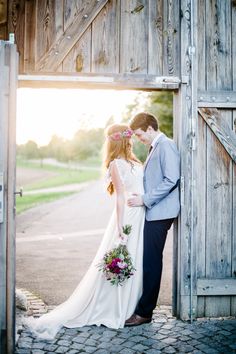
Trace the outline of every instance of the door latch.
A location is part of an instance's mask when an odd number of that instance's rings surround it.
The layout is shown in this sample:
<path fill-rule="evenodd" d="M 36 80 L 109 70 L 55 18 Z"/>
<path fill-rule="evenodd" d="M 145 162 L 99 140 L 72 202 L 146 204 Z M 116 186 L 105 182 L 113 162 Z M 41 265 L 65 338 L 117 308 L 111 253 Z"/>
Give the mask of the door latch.
<path fill-rule="evenodd" d="M 23 188 L 21 187 L 19 191 L 14 192 L 15 195 L 20 195 L 18 196 L 23 197 Z"/>

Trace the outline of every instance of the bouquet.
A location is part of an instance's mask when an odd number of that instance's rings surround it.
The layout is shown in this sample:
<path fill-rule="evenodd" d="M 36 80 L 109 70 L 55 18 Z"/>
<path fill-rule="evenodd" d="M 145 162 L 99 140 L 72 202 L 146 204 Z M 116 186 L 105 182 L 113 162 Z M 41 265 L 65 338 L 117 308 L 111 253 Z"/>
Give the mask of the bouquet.
<path fill-rule="evenodd" d="M 121 285 L 125 280 L 130 278 L 134 273 L 135 269 L 133 265 L 132 260 L 128 251 L 126 245 L 120 244 L 105 254 L 100 264 L 98 264 L 99 271 L 103 272 L 107 280 L 113 285 Z M 131 225 L 124 225 L 123 228 L 123 234 L 129 235 L 131 231 L 132 227 Z"/>

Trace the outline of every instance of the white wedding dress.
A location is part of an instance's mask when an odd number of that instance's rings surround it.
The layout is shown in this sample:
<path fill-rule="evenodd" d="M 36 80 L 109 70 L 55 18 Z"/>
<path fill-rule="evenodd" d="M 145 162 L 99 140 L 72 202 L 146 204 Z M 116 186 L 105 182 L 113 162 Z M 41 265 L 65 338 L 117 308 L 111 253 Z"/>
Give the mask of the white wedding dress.
<path fill-rule="evenodd" d="M 142 271 L 143 249 L 143 230 L 145 214 L 144 207 L 128 207 L 126 204 L 124 214 L 124 225 L 128 224 L 132 224 L 132 230 L 128 238 L 127 246 L 133 261 L 134 266 L 136 270 L 131 278 L 125 281 L 122 286 L 111 285 L 105 278 L 102 272 L 98 270 L 97 264 L 100 262 L 106 252 L 117 245 L 119 240 L 115 210 L 113 213 L 109 222 L 97 253 L 91 265 L 81 281 L 70 297 L 63 303 L 48 313 L 37 319 L 30 317 L 25 320 L 25 324 L 37 337 L 48 340 L 53 339 L 62 326 L 69 328 L 81 327 L 87 325 L 103 325 L 115 329 L 124 327 L 124 321 L 132 315 L 139 299 L 142 293 Z M 119 173 L 120 178 L 124 186 L 125 194 L 127 199 L 133 193 L 143 194 L 143 168 L 141 164 L 135 163 L 132 165 L 124 159 L 115 159 L 113 163 L 115 163 Z"/>

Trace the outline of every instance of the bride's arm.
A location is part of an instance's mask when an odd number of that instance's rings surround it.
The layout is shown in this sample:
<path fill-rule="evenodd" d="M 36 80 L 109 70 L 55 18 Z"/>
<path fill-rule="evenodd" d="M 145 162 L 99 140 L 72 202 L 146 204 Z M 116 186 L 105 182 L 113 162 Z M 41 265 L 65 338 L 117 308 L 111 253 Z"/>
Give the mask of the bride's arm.
<path fill-rule="evenodd" d="M 110 171 L 112 182 L 115 190 L 116 196 L 116 208 L 117 224 L 120 237 L 123 238 L 123 230 L 122 230 L 124 214 L 125 200 L 124 189 L 123 184 L 120 177 L 118 169 L 114 160 L 111 164 Z"/>

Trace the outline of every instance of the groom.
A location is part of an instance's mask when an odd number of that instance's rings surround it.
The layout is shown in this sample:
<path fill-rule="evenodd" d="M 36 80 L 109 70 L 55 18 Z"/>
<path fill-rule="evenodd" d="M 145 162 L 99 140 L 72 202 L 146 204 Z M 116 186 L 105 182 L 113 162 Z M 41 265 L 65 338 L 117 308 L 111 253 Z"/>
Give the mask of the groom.
<path fill-rule="evenodd" d="M 135 195 L 128 200 L 128 205 L 132 207 L 136 207 L 144 205 L 146 208 L 146 215 L 144 227 L 144 243 L 143 266 L 143 292 L 138 304 L 133 315 L 125 322 L 125 326 L 135 326 L 150 322 L 152 318 L 152 314 L 157 302 L 160 286 L 162 270 L 162 256 L 167 234 L 174 220 L 178 215 L 180 207 L 179 200 L 179 192 L 178 187 L 180 175 L 180 157 L 175 143 L 159 130 L 158 121 L 154 116 L 148 113 L 139 113 L 131 121 L 130 126 L 137 138 L 144 144 L 150 146 L 148 156 L 144 165 L 144 195 Z"/>

